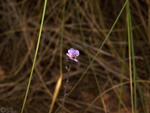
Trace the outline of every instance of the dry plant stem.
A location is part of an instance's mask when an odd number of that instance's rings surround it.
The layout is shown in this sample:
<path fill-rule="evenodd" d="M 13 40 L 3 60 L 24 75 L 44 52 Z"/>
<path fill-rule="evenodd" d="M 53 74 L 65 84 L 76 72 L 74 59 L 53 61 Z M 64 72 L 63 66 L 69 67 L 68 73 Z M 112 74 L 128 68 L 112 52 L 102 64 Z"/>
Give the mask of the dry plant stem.
<path fill-rule="evenodd" d="M 130 81 L 130 89 L 131 93 L 130 91 L 131 95 L 131 101 L 132 113 L 134 113 L 134 109 L 133 98 L 133 91 L 132 80 L 133 82 L 132 77 L 132 66 L 131 62 L 132 64 L 131 59 L 131 37 L 132 39 L 131 35 L 130 22 L 130 15 L 129 10 L 130 12 L 129 7 L 129 0 L 126 7 L 127 9 L 127 22 L 128 36 L 128 47 L 129 57 L 128 55 L 129 59 L 129 67 Z"/>
<path fill-rule="evenodd" d="M 70 71 L 71 67 L 71 64 L 70 63 L 68 67 L 66 66 L 67 71 L 68 69 L 68 73 L 66 81 L 64 88 L 64 94 L 62 107 L 62 113 L 64 112 L 65 100 L 65 98 L 67 94 L 66 91 L 67 93 L 67 87 L 69 80 Z"/>

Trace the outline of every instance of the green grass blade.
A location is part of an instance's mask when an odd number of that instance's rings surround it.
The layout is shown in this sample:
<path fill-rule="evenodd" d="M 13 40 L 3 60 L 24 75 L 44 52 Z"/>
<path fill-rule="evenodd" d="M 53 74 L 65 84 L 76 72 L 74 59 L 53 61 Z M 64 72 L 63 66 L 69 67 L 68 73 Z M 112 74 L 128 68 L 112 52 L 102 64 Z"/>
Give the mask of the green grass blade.
<path fill-rule="evenodd" d="M 20 16 L 19 17 L 21 16 L 24 6 L 24 4 L 26 0 L 23 0 L 20 12 Z"/>
<path fill-rule="evenodd" d="M 134 47 L 133 39 L 132 28 L 131 15 L 130 10 L 129 3 L 128 1 L 127 8 L 127 20 L 128 28 L 128 32 L 129 36 L 128 34 L 129 41 L 128 39 L 129 43 L 129 55 L 131 53 L 132 62 L 132 66 L 131 67 L 133 66 L 133 76 L 134 90 L 134 105 L 133 102 L 133 95 L 131 92 L 131 97 L 132 111 L 132 112 L 136 111 L 134 112 L 137 113 L 137 105 L 136 90 L 136 69 L 135 64 L 134 53 L 134 49 L 133 45 Z M 130 84 L 131 86 L 132 88 L 132 84 Z M 132 89 L 131 87 L 131 91 L 132 93 Z M 133 109 L 134 106 L 134 111 Z"/>
<path fill-rule="evenodd" d="M 138 92 L 139 92 L 140 98 L 144 112 L 144 113 L 148 113 L 146 111 L 145 103 L 144 102 L 143 93 L 139 84 L 137 84 Z"/>
<path fill-rule="evenodd" d="M 134 57 L 135 59 L 134 52 L 134 44 L 133 39 L 132 26 L 131 16 L 130 12 L 130 8 L 128 6 L 129 10 L 129 20 L 130 32 L 131 36 L 130 34 L 131 38 L 130 37 L 131 42 L 131 47 L 132 59 L 133 71 L 133 75 L 134 89 L 134 107 L 135 113 L 137 113 L 137 102 L 136 89 L 136 77 L 137 79 L 136 75 L 137 77 L 136 70 L 135 61 Z"/>
<path fill-rule="evenodd" d="M 134 57 L 135 59 L 134 52 L 134 45 L 132 31 L 131 33 L 131 46 L 132 56 L 133 60 L 132 58 L 133 71 L 133 75 L 134 87 L 134 105 L 135 113 L 137 113 L 137 102 L 136 89 L 136 81 L 137 77 L 136 70 L 135 61 Z M 131 18 L 130 21 L 130 28 L 132 28 Z"/>
<path fill-rule="evenodd" d="M 133 93 L 132 80 L 132 73 L 131 60 L 131 38 L 130 29 L 131 31 L 130 24 L 129 20 L 130 22 L 130 16 L 129 7 L 129 3 L 128 1 L 126 8 L 127 19 L 127 23 L 128 37 L 128 45 L 129 59 L 129 67 L 130 81 L 130 87 L 131 97 L 131 101 L 132 113 L 134 113 L 134 109 L 133 98 Z"/>
<path fill-rule="evenodd" d="M 28 94 L 30 86 L 30 84 L 31 82 L 34 69 L 36 60 L 39 47 L 41 35 L 42 30 L 43 26 L 44 19 L 46 8 L 47 0 L 45 0 L 43 12 L 41 24 L 39 33 L 37 45 L 35 54 L 33 63 L 31 71 L 29 80 L 26 92 L 23 104 L 22 108 L 21 113 L 23 113 L 26 101 Z"/>
<path fill-rule="evenodd" d="M 145 36 L 143 34 L 140 29 L 138 28 L 138 32 L 135 32 L 135 36 L 137 38 L 141 51 L 142 52 L 143 56 L 144 57 L 145 63 L 146 64 L 148 71 L 148 73 L 150 75 L 150 68 L 149 68 L 148 60 L 144 50 L 143 50 L 143 47 L 142 48 L 141 41 L 140 42 L 139 35 L 137 33 L 140 33 L 140 34 L 143 37 L 143 40 Z M 145 107 L 144 98 L 143 98 L 143 93 L 141 89 L 140 84 L 139 83 L 137 83 L 137 88 L 140 96 L 140 100 L 142 104 L 142 107 L 143 107 L 144 113 L 148 113 L 146 112 L 146 107 Z M 136 22 L 135 21 L 133 21 L 136 26 Z M 138 79 L 138 75 L 137 75 L 137 79 Z M 142 33 L 142 34 L 141 33 Z M 137 74 L 137 73 L 136 73 Z"/>

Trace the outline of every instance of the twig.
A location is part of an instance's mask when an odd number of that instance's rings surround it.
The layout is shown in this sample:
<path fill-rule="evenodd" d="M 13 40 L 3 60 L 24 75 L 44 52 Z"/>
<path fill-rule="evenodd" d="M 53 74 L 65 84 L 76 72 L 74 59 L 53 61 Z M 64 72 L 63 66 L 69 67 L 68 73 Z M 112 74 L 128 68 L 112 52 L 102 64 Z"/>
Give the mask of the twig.
<path fill-rule="evenodd" d="M 62 113 L 64 112 L 65 100 L 65 98 L 67 94 L 66 91 L 67 93 L 67 86 L 69 81 L 69 77 L 71 66 L 70 60 L 66 61 L 68 62 L 68 66 L 67 64 L 66 68 L 68 71 L 68 73 L 66 81 L 64 88 L 64 95 L 63 100 L 62 103 L 63 101 L 62 108 Z"/>

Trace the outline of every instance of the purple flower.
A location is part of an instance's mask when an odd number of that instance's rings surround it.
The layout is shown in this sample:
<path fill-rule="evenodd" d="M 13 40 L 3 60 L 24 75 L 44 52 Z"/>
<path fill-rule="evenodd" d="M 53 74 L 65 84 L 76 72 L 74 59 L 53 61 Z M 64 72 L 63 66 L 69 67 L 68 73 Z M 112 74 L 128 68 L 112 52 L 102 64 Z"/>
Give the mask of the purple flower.
<path fill-rule="evenodd" d="M 65 54 L 71 59 L 77 62 L 79 61 L 76 59 L 78 55 L 79 57 L 79 51 L 75 49 L 71 48 L 67 51 L 69 52 Z"/>

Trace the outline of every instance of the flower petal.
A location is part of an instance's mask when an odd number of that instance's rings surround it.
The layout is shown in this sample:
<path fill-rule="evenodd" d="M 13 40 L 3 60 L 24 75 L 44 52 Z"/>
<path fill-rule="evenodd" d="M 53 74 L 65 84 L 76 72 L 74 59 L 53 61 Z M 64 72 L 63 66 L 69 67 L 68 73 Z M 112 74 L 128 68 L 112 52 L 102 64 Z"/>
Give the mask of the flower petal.
<path fill-rule="evenodd" d="M 70 59 L 75 61 L 77 62 L 79 61 L 75 58 L 78 56 L 79 56 L 79 51 L 73 48 L 71 48 L 67 51 L 69 52 L 65 54 L 70 58 Z"/>
<path fill-rule="evenodd" d="M 74 54 L 71 54 L 75 51 L 74 50 L 73 48 L 70 48 L 68 51 L 69 54 L 72 55 Z"/>
<path fill-rule="evenodd" d="M 66 54 L 67 56 L 72 59 L 72 55 L 71 55 L 67 53 Z"/>
<path fill-rule="evenodd" d="M 77 50 L 75 50 L 74 53 L 75 56 L 79 56 L 79 51 Z"/>
<path fill-rule="evenodd" d="M 79 56 L 79 51 L 73 48 L 70 48 L 68 51 L 69 54 L 75 56 Z"/>
<path fill-rule="evenodd" d="M 79 61 L 76 59 L 72 59 L 77 62 Z"/>

